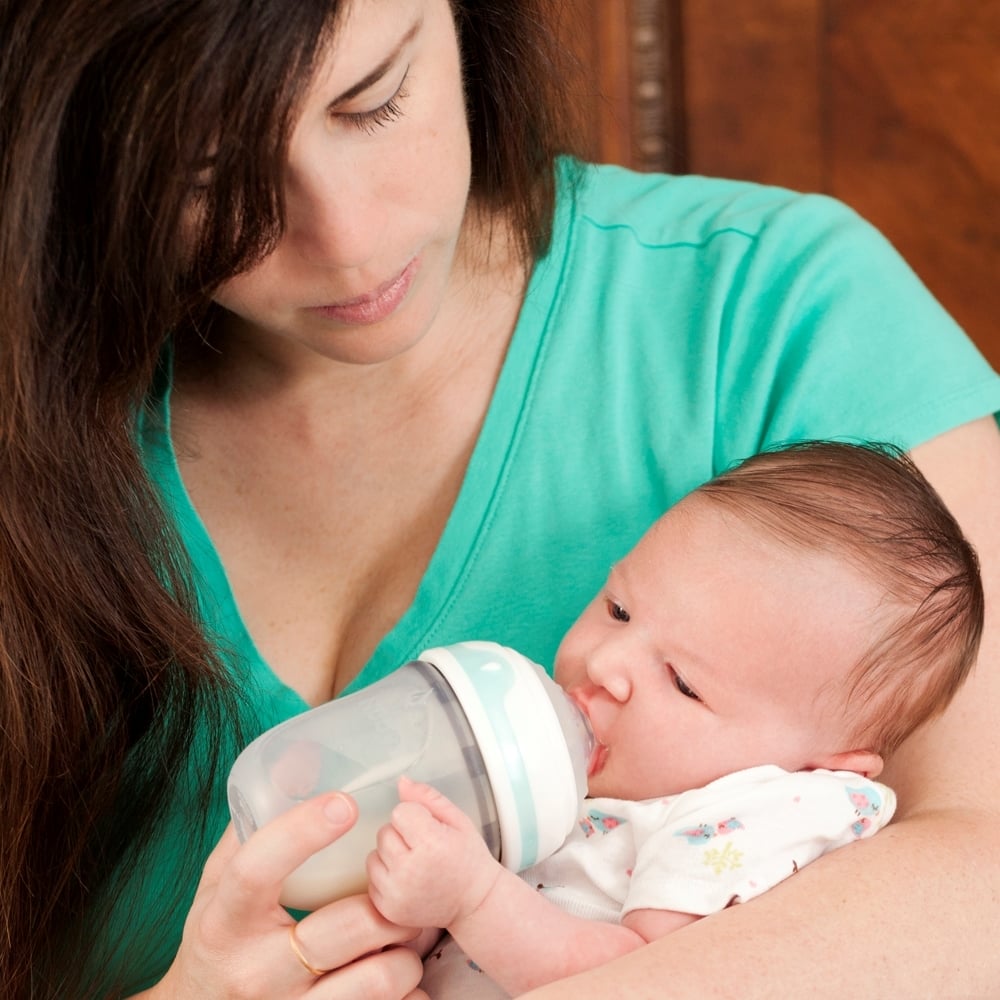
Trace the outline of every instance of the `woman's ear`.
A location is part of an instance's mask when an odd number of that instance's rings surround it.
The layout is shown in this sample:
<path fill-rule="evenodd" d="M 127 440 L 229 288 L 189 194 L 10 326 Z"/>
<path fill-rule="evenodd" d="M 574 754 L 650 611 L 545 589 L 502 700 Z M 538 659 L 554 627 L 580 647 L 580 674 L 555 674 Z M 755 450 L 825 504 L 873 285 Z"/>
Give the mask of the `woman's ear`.
<path fill-rule="evenodd" d="M 852 771 L 870 779 L 874 779 L 881 773 L 884 764 L 882 756 L 870 750 L 852 750 L 831 755 L 811 764 L 811 768 L 821 768 L 832 770 Z"/>

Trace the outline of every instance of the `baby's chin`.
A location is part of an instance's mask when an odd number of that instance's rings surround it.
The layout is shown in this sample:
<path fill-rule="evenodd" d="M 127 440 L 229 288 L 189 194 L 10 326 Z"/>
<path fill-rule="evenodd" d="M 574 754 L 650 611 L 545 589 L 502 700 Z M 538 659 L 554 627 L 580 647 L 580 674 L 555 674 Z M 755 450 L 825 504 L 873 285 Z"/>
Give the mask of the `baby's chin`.
<path fill-rule="evenodd" d="M 639 790 L 635 785 L 615 774 L 613 767 L 609 768 L 607 764 L 608 753 L 606 748 L 598 744 L 592 763 L 592 768 L 588 780 L 588 797 L 595 798 L 635 799 L 647 797 L 643 795 L 636 794 Z"/>
<path fill-rule="evenodd" d="M 678 778 L 669 779 L 664 775 L 662 781 L 650 780 L 653 776 L 648 776 L 646 781 L 637 781 L 634 773 L 619 774 L 609 760 L 610 755 L 605 747 L 601 746 L 603 752 L 598 760 L 598 766 L 589 774 L 587 797 L 592 798 L 607 798 L 634 801 L 643 801 L 667 798 L 699 785 L 685 785 L 680 783 Z"/>

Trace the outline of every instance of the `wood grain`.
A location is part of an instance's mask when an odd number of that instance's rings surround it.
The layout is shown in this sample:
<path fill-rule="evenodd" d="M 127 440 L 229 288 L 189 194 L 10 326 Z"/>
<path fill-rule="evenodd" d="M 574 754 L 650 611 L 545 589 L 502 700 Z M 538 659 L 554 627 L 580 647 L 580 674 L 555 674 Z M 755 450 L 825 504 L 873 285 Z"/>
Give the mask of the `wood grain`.
<path fill-rule="evenodd" d="M 688 164 L 691 172 L 735 177 L 785 185 L 800 190 L 819 191 L 824 189 L 822 0 L 688 0 L 681 5 L 688 135 Z"/>
<path fill-rule="evenodd" d="M 838 0 L 832 7 L 827 36 L 830 67 L 829 188 L 881 228 L 894 241 L 918 273 L 986 353 L 996 368 L 1000 366 L 1000 4 L 994 0 L 913 0 L 875 4 L 861 0 Z"/>
<path fill-rule="evenodd" d="M 830 194 L 847 202 L 882 229 L 995 365 L 1000 369 L 1000 0 L 562 0 L 567 40 L 579 57 L 583 82 L 575 85 L 593 157 L 634 167 L 735 177 Z"/>

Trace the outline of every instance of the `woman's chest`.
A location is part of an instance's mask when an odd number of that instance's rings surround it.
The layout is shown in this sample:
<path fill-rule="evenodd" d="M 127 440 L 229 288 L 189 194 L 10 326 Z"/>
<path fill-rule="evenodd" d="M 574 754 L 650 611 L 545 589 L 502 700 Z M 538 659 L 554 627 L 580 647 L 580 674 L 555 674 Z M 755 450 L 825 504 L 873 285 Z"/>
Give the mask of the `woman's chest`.
<path fill-rule="evenodd" d="M 478 420 L 399 424 L 355 433 L 302 433 L 244 419 L 236 426 L 210 420 L 199 423 L 198 446 L 186 457 L 178 451 L 183 482 L 221 560 L 238 612 L 259 653 L 277 675 L 311 703 L 323 701 L 344 688 L 368 660 L 379 641 L 406 612 L 436 548 L 460 489 L 478 429 Z"/>

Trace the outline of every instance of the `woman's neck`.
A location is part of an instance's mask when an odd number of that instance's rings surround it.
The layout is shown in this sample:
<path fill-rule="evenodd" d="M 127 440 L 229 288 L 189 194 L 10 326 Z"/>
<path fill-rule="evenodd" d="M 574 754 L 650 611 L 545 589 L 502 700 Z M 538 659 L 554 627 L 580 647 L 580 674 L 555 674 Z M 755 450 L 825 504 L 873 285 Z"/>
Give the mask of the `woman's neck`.
<path fill-rule="evenodd" d="M 243 402 L 259 405 L 271 399 L 286 407 L 335 407 L 343 418 L 370 413 L 373 403 L 380 408 L 393 401 L 405 406 L 449 386 L 460 372 L 478 371 L 493 384 L 498 374 L 516 323 L 527 284 L 527 269 L 512 250 L 512 241 L 499 224 L 486 239 L 461 241 L 446 294 L 427 331 L 411 346 L 396 355 L 369 364 L 340 361 L 312 345 L 257 327 L 219 309 L 206 337 L 178 346 L 175 364 L 175 390 L 180 395 L 205 392 L 239 405 Z"/>

